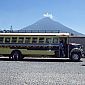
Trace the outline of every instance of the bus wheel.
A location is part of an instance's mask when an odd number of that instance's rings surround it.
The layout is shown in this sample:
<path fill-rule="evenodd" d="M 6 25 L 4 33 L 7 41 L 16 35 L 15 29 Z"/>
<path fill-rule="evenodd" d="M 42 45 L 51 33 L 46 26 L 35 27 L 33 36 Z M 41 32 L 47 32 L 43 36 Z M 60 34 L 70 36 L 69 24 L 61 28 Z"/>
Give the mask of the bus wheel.
<path fill-rule="evenodd" d="M 72 53 L 70 59 L 73 61 L 79 61 L 81 57 L 81 54 L 79 53 Z"/>
<path fill-rule="evenodd" d="M 22 55 L 20 51 L 16 50 L 12 52 L 9 58 L 12 60 L 17 60 L 15 61 L 20 60 L 22 59 Z"/>

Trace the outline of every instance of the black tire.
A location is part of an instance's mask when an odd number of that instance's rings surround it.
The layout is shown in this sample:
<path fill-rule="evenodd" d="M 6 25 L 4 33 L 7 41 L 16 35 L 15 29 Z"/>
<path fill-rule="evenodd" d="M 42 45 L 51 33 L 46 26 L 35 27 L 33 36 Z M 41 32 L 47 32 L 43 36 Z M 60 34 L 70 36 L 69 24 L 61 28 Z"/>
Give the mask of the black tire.
<path fill-rule="evenodd" d="M 80 53 L 72 53 L 70 58 L 72 62 L 73 61 L 80 61 L 81 55 Z"/>
<path fill-rule="evenodd" d="M 21 52 L 17 50 L 14 51 L 13 50 L 9 57 L 10 60 L 15 60 L 13 61 L 22 60 L 23 57 L 22 56 Z"/>

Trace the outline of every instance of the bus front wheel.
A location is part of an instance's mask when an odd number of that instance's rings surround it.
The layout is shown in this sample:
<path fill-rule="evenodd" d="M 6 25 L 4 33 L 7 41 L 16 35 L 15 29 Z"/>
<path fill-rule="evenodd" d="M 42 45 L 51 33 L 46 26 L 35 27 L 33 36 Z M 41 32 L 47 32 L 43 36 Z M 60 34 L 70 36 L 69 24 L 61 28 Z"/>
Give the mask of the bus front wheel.
<path fill-rule="evenodd" d="M 16 50 L 15 51 L 11 51 L 13 52 L 11 53 L 9 59 L 12 60 L 17 60 L 15 61 L 19 60 L 22 60 L 22 55 L 20 51 Z"/>
<path fill-rule="evenodd" d="M 80 61 L 81 55 L 80 53 L 72 53 L 70 59 L 73 61 Z"/>

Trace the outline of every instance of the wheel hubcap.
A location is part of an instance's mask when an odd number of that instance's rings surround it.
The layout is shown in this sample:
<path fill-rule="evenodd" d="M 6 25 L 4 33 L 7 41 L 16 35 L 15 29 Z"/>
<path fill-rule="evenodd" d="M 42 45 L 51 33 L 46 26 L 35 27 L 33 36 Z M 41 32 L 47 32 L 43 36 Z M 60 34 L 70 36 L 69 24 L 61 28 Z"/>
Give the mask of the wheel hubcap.
<path fill-rule="evenodd" d="M 19 56 L 17 52 L 15 52 L 13 56 L 13 60 L 14 59 L 18 60 Z"/>
<path fill-rule="evenodd" d="M 73 54 L 73 56 L 72 56 L 74 60 L 78 60 L 79 57 L 78 54 Z"/>

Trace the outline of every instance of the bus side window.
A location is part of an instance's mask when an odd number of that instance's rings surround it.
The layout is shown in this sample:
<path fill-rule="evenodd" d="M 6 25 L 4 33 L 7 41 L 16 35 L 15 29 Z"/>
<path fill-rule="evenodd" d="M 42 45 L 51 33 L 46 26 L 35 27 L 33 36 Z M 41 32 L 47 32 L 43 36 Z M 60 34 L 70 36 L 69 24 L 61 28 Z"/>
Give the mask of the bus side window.
<path fill-rule="evenodd" d="M 23 43 L 24 39 L 24 37 L 19 37 L 18 42 L 19 43 Z"/>
<path fill-rule="evenodd" d="M 12 37 L 12 39 L 11 43 L 16 43 L 17 41 L 17 37 Z"/>
<path fill-rule="evenodd" d="M 46 38 L 46 43 L 51 43 L 52 42 L 52 38 Z"/>
<path fill-rule="evenodd" d="M 37 43 L 37 38 L 32 38 L 32 43 Z"/>
<path fill-rule="evenodd" d="M 25 43 L 30 43 L 30 39 L 32 38 L 26 37 L 25 39 Z"/>
<path fill-rule="evenodd" d="M 0 37 L 0 43 L 3 43 L 4 39 L 4 37 Z"/>
<path fill-rule="evenodd" d="M 44 43 L 44 38 L 39 38 L 39 43 Z"/>
<path fill-rule="evenodd" d="M 10 43 L 10 37 L 5 37 L 5 43 Z"/>
<path fill-rule="evenodd" d="M 58 43 L 58 38 L 53 38 L 53 43 L 56 43 L 54 44 Z"/>

